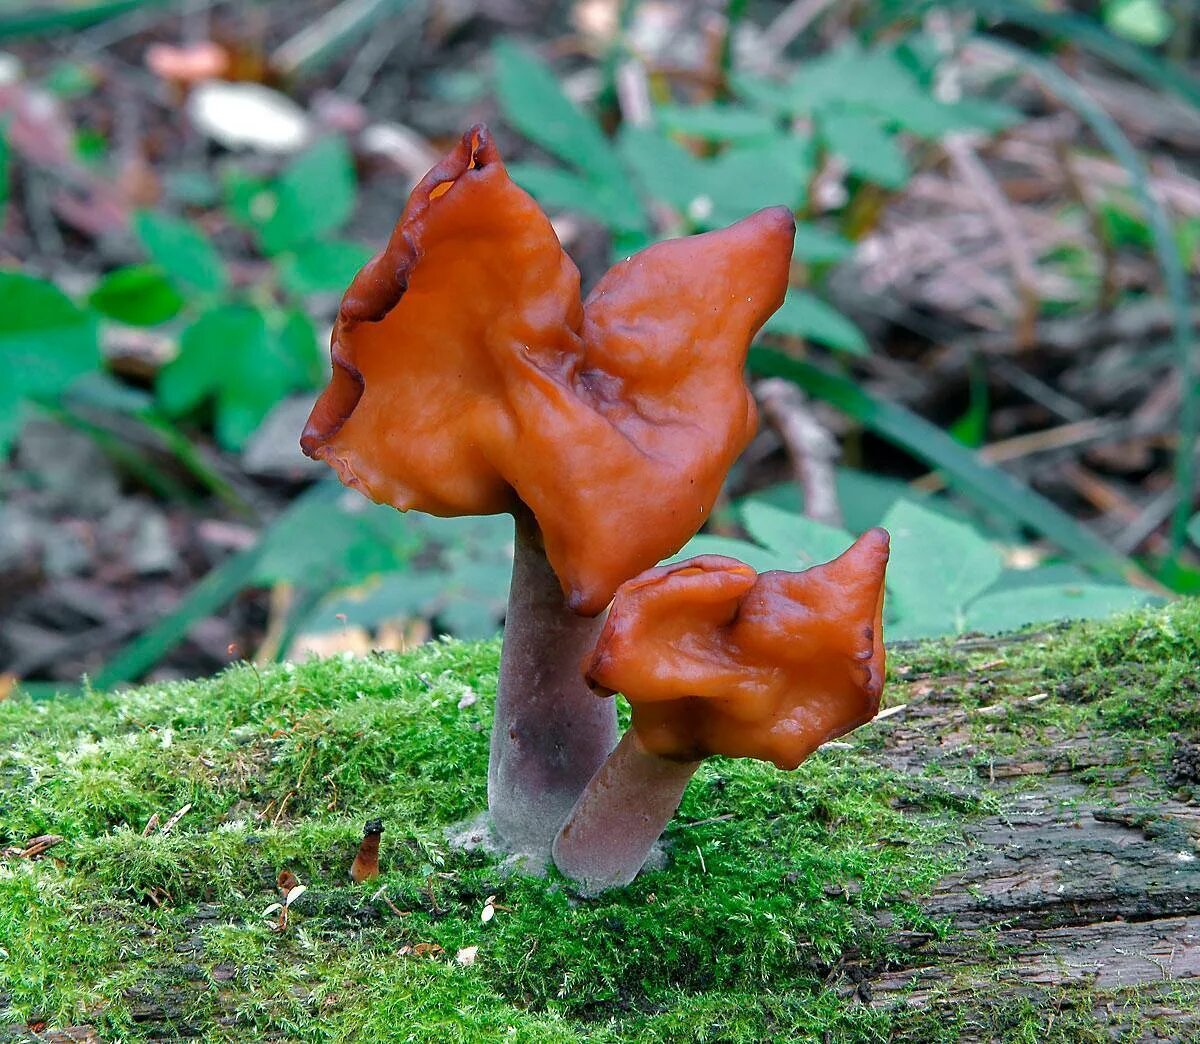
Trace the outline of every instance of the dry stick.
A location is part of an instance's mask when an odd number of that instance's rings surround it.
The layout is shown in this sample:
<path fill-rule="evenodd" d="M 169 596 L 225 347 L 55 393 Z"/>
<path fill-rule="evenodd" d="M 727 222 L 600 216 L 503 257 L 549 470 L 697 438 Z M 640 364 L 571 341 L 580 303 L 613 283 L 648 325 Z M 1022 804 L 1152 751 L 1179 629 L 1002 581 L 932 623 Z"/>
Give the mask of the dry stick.
<path fill-rule="evenodd" d="M 649 126 L 653 121 L 653 111 L 646 68 L 642 62 L 636 59 L 628 59 L 619 63 L 615 73 L 615 85 L 619 106 L 623 120 L 631 125 L 640 127 Z"/>
<path fill-rule="evenodd" d="M 617 737 L 615 702 L 597 698 L 584 682 L 580 665 L 593 648 L 604 619 L 580 617 L 567 608 L 560 582 L 546 558 L 537 524 L 526 508 L 517 513 L 513 574 L 506 616 L 488 774 L 488 802 L 494 828 L 513 850 L 548 857 L 554 836 L 580 793 L 615 745 Z"/>
<path fill-rule="evenodd" d="M 991 443 L 977 451 L 980 458 L 992 463 L 1015 460 L 1037 453 L 1052 451 L 1105 440 L 1126 439 L 1160 433 L 1164 430 L 1161 422 L 1149 424 L 1121 423 L 1102 418 L 1095 418 L 1028 433 Z M 939 472 L 931 472 L 913 481 L 910 487 L 923 492 L 936 492 L 946 487 L 946 478 Z"/>
<path fill-rule="evenodd" d="M 791 382 L 781 378 L 768 378 L 757 383 L 756 391 L 764 416 L 779 435 L 789 454 L 794 474 L 804 493 L 804 512 L 807 517 L 831 526 L 841 526 L 842 520 L 835 479 L 835 465 L 840 453 L 837 442 L 812 413 L 802 392 Z"/>
<path fill-rule="evenodd" d="M 680 804 L 684 790 L 701 762 L 671 760 L 647 751 L 631 727 L 582 793 L 554 842 L 554 862 L 563 873 L 577 883 L 584 894 L 595 894 L 608 888 L 624 886 L 634 879 Z"/>
<path fill-rule="evenodd" d="M 1019 230 L 1019 223 L 1008 201 L 964 135 L 952 134 L 945 139 L 943 146 L 953 165 L 975 193 L 980 203 L 989 216 L 1004 245 L 1014 277 L 1017 281 L 1022 311 L 1017 333 L 1019 345 L 1026 347 L 1033 345 L 1039 301 L 1035 267 L 1027 245 Z"/>
<path fill-rule="evenodd" d="M 775 64 L 791 42 L 804 32 L 807 27 L 829 7 L 833 4 L 835 0 L 794 0 L 765 29 L 759 50 L 763 65 Z"/>

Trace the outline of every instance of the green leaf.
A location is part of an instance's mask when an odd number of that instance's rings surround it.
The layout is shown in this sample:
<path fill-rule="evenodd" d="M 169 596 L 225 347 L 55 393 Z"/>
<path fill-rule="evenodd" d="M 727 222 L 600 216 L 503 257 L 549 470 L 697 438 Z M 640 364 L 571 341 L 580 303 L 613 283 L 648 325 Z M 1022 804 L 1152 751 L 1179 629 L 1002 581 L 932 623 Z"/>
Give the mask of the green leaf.
<path fill-rule="evenodd" d="M 916 636 L 913 632 L 942 633 L 944 622 L 953 621 L 957 630 L 961 630 L 967 606 L 1000 577 L 1003 568 L 1002 557 L 998 549 L 967 525 L 952 520 L 908 500 L 900 500 L 888 512 L 881 523 L 892 536 L 891 553 L 887 570 L 889 587 L 908 636 Z"/>
<path fill-rule="evenodd" d="M 1104 20 L 1108 27 L 1118 35 L 1147 47 L 1157 47 L 1169 38 L 1173 29 L 1173 20 L 1159 0 L 1109 0 L 1104 9 Z"/>
<path fill-rule="evenodd" d="M 883 127 L 879 119 L 866 113 L 842 110 L 822 110 L 818 120 L 824 142 L 829 151 L 843 159 L 851 173 L 888 188 L 899 189 L 906 183 L 910 173 L 907 161 L 902 151 L 893 138 Z"/>
<path fill-rule="evenodd" d="M 829 305 L 807 291 L 789 290 L 781 307 L 767 321 L 763 329 L 768 333 L 802 338 L 826 345 L 831 348 L 861 355 L 868 354 L 870 349 L 861 331 L 849 320 Z"/>
<path fill-rule="evenodd" d="M 797 224 L 793 253 L 793 260 L 803 263 L 815 264 L 839 262 L 853 255 L 856 246 L 853 242 L 833 232 L 816 225 L 801 222 Z"/>
<path fill-rule="evenodd" d="M 110 318 L 135 326 L 153 326 L 173 318 L 185 304 L 184 300 L 162 269 L 154 265 L 133 265 L 114 270 L 103 278 L 89 297 L 91 307 Z"/>
<path fill-rule="evenodd" d="M 581 111 L 563 92 L 552 70 L 534 53 L 508 40 L 502 39 L 492 48 L 498 100 L 501 111 L 508 123 L 532 141 L 563 161 L 581 170 L 589 181 L 605 183 L 613 187 L 627 187 L 627 180 L 607 140 L 595 122 Z"/>
<path fill-rule="evenodd" d="M 751 500 L 744 503 L 740 512 L 743 524 L 751 536 L 770 551 L 790 560 L 789 570 L 804 569 L 833 560 L 850 547 L 854 540 L 851 534 L 843 530 L 785 510 L 764 502 Z"/>
<path fill-rule="evenodd" d="M 536 164 L 512 163 L 507 166 L 510 177 L 522 188 L 535 198 L 544 208 L 552 210 L 573 210 L 599 221 L 608 227 L 634 231 L 644 229 L 646 222 L 639 203 L 632 196 L 621 206 L 614 208 L 592 184 L 566 170 Z"/>
<path fill-rule="evenodd" d="M 994 592 L 983 595 L 970 606 L 966 616 L 966 628 L 991 634 L 1013 630 L 1032 624 L 1069 619 L 1097 619 L 1151 604 L 1157 600 L 1144 591 L 1129 587 L 1083 583 L 1079 584 L 1032 586 Z"/>
<path fill-rule="evenodd" d="M 675 563 L 703 555 L 717 555 L 736 559 L 750 566 L 759 572 L 794 569 L 794 561 L 750 542 L 736 539 L 705 534 L 700 534 L 692 538 L 677 554 L 666 560 L 667 563 Z"/>
<path fill-rule="evenodd" d="M 765 144 L 730 148 L 703 165 L 703 191 L 712 201 L 712 213 L 705 223 L 708 227 L 722 227 L 765 207 L 783 205 L 794 211 L 803 206 L 813 171 L 812 141 L 803 135 L 795 134 Z"/>
<path fill-rule="evenodd" d="M 343 292 L 363 265 L 371 258 L 371 252 L 359 243 L 345 240 L 316 240 L 300 245 L 292 252 L 277 257 L 280 284 L 290 293 L 300 296 L 324 292 Z"/>
<path fill-rule="evenodd" d="M 704 167 L 690 152 L 677 142 L 650 128 L 624 123 L 618 133 L 616 144 L 618 153 L 645 194 L 656 201 L 667 204 L 683 214 L 691 212 L 699 199 L 707 195 Z"/>
<path fill-rule="evenodd" d="M 1125 579 L 1144 576 L 1139 569 L 1075 519 L 1030 488 L 960 445 L 935 425 L 902 406 L 870 394 L 848 378 L 767 348 L 755 347 L 750 352 L 749 365 L 754 374 L 787 377 L 818 398 L 840 408 L 869 429 L 885 437 L 931 467 L 942 470 L 950 483 L 979 505 L 1035 530 L 1098 571 Z"/>
<path fill-rule="evenodd" d="M 357 195 L 357 185 L 352 156 L 346 142 L 340 136 L 331 136 L 318 141 L 295 158 L 273 186 L 274 209 L 260 227 L 263 249 L 270 254 L 297 247 L 315 238 L 339 229 L 353 213 Z M 266 207 L 251 193 L 251 216 L 255 205 Z"/>
<path fill-rule="evenodd" d="M 283 516 L 266 534 L 252 578 L 254 584 L 264 585 L 285 582 L 308 588 L 355 584 L 374 574 L 392 570 L 403 564 L 420 546 L 407 525 L 405 517 L 390 507 L 370 504 L 344 496 L 312 500 Z"/>
<path fill-rule="evenodd" d="M 314 386 L 317 362 L 316 341 L 307 318 L 298 312 L 272 314 L 271 323 L 261 310 L 245 305 L 220 306 L 201 315 L 182 334 L 179 355 L 160 372 L 156 389 L 161 407 L 170 415 L 180 415 L 211 399 L 214 404 L 216 438 L 225 449 L 239 450 L 271 408 L 288 392 Z"/>
<path fill-rule="evenodd" d="M 701 105 L 691 106 L 665 105 L 656 109 L 656 115 L 665 129 L 670 132 L 719 143 L 736 143 L 759 142 L 781 135 L 777 121 L 767 115 L 739 105 Z"/>
<path fill-rule="evenodd" d="M 54 401 L 80 376 L 99 369 L 101 360 L 95 321 L 91 315 L 80 309 L 53 284 L 15 272 L 0 272 L 0 370 L 5 376 L 0 382 L 0 459 L 6 454 L 19 429 L 27 399 Z"/>
<path fill-rule="evenodd" d="M 214 247 L 201 230 L 188 221 L 149 211 L 139 211 L 133 215 L 133 225 L 136 234 L 151 257 L 172 279 L 186 287 L 206 293 L 219 293 L 228 285 L 228 275 L 224 264 Z"/>
<path fill-rule="evenodd" d="M 1190 539 L 1195 546 L 1200 547 L 1200 513 L 1196 513 L 1190 521 L 1187 528 L 1187 532 Z"/>

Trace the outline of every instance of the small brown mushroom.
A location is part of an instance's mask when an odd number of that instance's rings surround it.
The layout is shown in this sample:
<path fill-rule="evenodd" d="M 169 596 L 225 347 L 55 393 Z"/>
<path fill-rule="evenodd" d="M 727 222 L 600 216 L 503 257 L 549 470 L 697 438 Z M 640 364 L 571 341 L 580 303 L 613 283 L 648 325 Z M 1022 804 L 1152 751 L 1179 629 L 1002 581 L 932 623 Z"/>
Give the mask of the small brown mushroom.
<path fill-rule="evenodd" d="M 382 820 L 374 819 L 365 824 L 363 838 L 350 870 L 351 879 L 358 883 L 378 877 L 380 872 L 379 857 L 380 838 L 384 828 Z"/>
<path fill-rule="evenodd" d="M 677 807 L 688 782 L 703 758 L 714 755 L 763 759 L 793 769 L 822 744 L 869 721 L 878 711 L 884 676 L 882 606 L 889 539 L 884 529 L 871 529 L 835 561 L 798 573 L 774 571 L 761 574 L 733 559 L 710 555 L 649 571 L 621 586 L 584 674 L 600 696 L 620 692 L 632 703 L 632 726 L 587 787 L 556 838 L 553 856 L 561 871 L 591 893 L 631 882 Z"/>

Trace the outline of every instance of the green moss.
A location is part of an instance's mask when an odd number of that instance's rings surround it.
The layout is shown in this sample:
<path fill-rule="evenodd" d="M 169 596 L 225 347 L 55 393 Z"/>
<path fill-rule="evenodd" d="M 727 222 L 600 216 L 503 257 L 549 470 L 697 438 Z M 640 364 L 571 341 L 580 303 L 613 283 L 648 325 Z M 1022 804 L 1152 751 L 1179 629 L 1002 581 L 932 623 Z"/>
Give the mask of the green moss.
<path fill-rule="evenodd" d="M 405 654 L 267 668 L 236 667 L 211 680 L 37 702 L 18 696 L 0 704 L 0 847 L 46 832 L 65 836 L 50 860 L 0 862 L 0 1021 L 95 1024 L 102 1033 L 137 1040 L 149 1024 L 233 1039 L 473 1041 L 705 1041 L 957 1039 L 955 1018 L 930 1023 L 920 1010 L 875 1008 L 847 999 L 829 984 L 842 964 L 882 968 L 896 928 L 948 933 L 950 925 L 927 923 L 916 900 L 953 866 L 963 822 L 993 810 L 970 765 L 944 760 L 916 770 L 888 769 L 878 756 L 887 724 L 863 731 L 852 749 L 825 749 L 792 774 L 755 763 L 714 760 L 700 770 L 668 835 L 670 864 L 613 896 L 581 900 L 562 879 L 509 876 L 493 859 L 448 847 L 445 829 L 482 808 L 498 645 L 446 642 Z M 1006 649 L 1000 666 L 994 649 L 925 645 L 894 656 L 893 702 L 932 671 L 949 699 L 971 708 L 1007 699 L 1014 710 L 967 725 L 989 757 L 1101 724 L 1120 742 L 1159 744 L 1196 714 L 1195 699 L 1180 711 L 1187 663 L 1200 660 L 1200 606 L 1187 605 L 1036 637 Z M 366 817 L 384 817 L 383 878 L 369 886 L 352 886 L 346 874 Z M 308 886 L 284 932 L 273 932 L 263 910 L 278 898 L 274 878 L 286 867 Z M 993 1003 L 999 1040 L 1037 1039 L 1038 1015 L 1015 1010 L 998 988 Z M 190 804 L 169 835 L 142 830 L 154 814 L 161 821 Z M 440 947 L 431 957 L 401 952 L 422 942 Z M 462 967 L 453 956 L 477 945 L 475 964 Z M 480 917 L 491 896 L 498 905 L 490 923 Z"/>

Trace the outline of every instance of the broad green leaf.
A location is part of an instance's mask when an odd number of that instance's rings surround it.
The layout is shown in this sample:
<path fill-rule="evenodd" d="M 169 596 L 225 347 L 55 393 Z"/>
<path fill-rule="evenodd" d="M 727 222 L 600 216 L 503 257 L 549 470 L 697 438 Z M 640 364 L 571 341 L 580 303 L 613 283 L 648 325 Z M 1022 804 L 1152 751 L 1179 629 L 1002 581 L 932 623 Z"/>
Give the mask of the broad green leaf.
<path fill-rule="evenodd" d="M 1085 583 L 1077 584 L 1022 587 L 985 594 L 972 603 L 966 614 L 966 629 L 982 631 L 989 634 L 1013 630 L 1032 624 L 1068 619 L 1098 619 L 1153 603 L 1157 600 L 1145 592 L 1131 587 Z"/>
<path fill-rule="evenodd" d="M 317 363 L 315 338 L 305 317 L 297 312 L 273 314 L 269 319 L 261 310 L 245 305 L 220 306 L 201 315 L 182 334 L 179 355 L 160 372 L 157 385 L 159 403 L 167 414 L 182 414 L 209 400 L 214 403 L 216 440 L 226 449 L 238 450 L 271 408 L 288 392 L 314 386 Z"/>
<path fill-rule="evenodd" d="M 656 114 L 662 125 L 667 131 L 718 143 L 737 143 L 758 142 L 782 135 L 777 121 L 762 113 L 739 105 L 709 105 L 693 106 L 665 105 L 656 109 Z"/>
<path fill-rule="evenodd" d="M 43 399 L 53 403 L 79 376 L 99 370 L 101 359 L 95 321 L 91 315 L 80 309 L 53 284 L 15 272 L 0 272 L 0 370 L 5 376 L 0 382 L 0 459 L 6 454 L 20 427 L 26 399 Z"/>
<path fill-rule="evenodd" d="M 910 173 L 907 161 L 898 144 L 884 128 L 879 118 L 862 112 L 832 109 L 821 111 L 818 121 L 823 139 L 828 150 L 843 159 L 851 173 L 888 188 L 901 188 L 907 181 Z"/>
<path fill-rule="evenodd" d="M 775 117 L 795 115 L 795 103 L 791 92 L 785 84 L 751 74 L 734 71 L 730 77 L 731 86 L 736 96 L 758 109 Z"/>
<path fill-rule="evenodd" d="M 803 206 L 807 195 L 807 188 L 813 172 L 812 141 L 802 135 L 794 134 L 767 144 L 732 147 L 703 164 L 702 190 L 712 201 L 711 214 L 705 223 L 706 227 L 722 227 L 765 207 L 783 205 L 794 211 Z"/>
<path fill-rule="evenodd" d="M 925 92 L 913 74 L 899 59 L 892 48 L 887 46 L 864 50 L 852 37 L 846 42 L 818 57 L 802 62 L 788 84 L 795 111 L 809 113 L 832 106 L 872 108 L 883 99 L 895 101 L 924 96 Z"/>
<path fill-rule="evenodd" d="M 752 538 L 771 551 L 792 561 L 788 568 L 792 570 L 803 569 L 831 561 L 851 546 L 855 538 L 846 531 L 779 508 L 764 502 L 746 501 L 740 511 L 743 523 Z"/>
<path fill-rule="evenodd" d="M 155 265 L 132 265 L 115 270 L 104 277 L 90 295 L 89 304 L 97 311 L 113 319 L 135 326 L 153 326 L 173 318 L 186 302 L 161 268 Z"/>
<path fill-rule="evenodd" d="M 265 534 L 260 555 L 253 574 L 253 583 L 265 585 L 286 582 L 307 588 L 355 584 L 374 574 L 395 569 L 420 547 L 402 515 L 392 509 L 345 496 L 334 499 L 313 500 L 288 513 Z"/>
<path fill-rule="evenodd" d="M 1000 577 L 1003 566 L 999 550 L 967 525 L 949 519 L 909 500 L 900 500 L 889 510 L 882 523 L 892 536 L 887 585 L 894 596 L 899 616 L 909 626 L 919 622 L 922 626 L 946 619 L 955 620 L 960 631 L 967 606 Z"/>
<path fill-rule="evenodd" d="M 206 235 L 191 222 L 150 211 L 139 211 L 132 217 L 135 232 L 152 259 L 173 279 L 184 287 L 207 293 L 218 293 L 227 287 L 228 276 L 224 263 Z"/>
<path fill-rule="evenodd" d="M 862 355 L 868 354 L 870 349 L 860 330 L 840 313 L 811 293 L 789 289 L 782 306 L 766 321 L 764 332 L 808 339 L 835 349 Z"/>
<path fill-rule="evenodd" d="M 747 541 L 705 534 L 695 536 L 676 554 L 665 561 L 673 563 L 704 555 L 717 555 L 738 560 L 761 572 L 776 570 L 795 569 L 794 561 Z"/>
<path fill-rule="evenodd" d="M 942 470 L 951 484 L 977 504 L 1008 520 L 1032 528 L 1094 569 L 1122 580 L 1144 575 L 1133 562 L 1119 554 L 1092 531 L 1025 484 L 961 446 L 937 426 L 902 406 L 871 394 L 850 379 L 768 348 L 752 347 L 749 357 L 750 370 L 758 375 L 788 377 L 815 397 L 830 403 L 934 469 Z"/>
<path fill-rule="evenodd" d="M 551 68 L 532 52 L 508 40 L 502 39 L 492 48 L 499 106 L 507 122 L 531 140 L 564 162 L 581 170 L 588 180 L 619 188 L 627 188 L 627 180 L 607 140 L 591 117 L 585 114 L 564 94 Z"/>
<path fill-rule="evenodd" d="M 384 622 L 431 615 L 444 592 L 445 574 L 439 571 L 410 571 L 406 569 L 387 573 L 373 582 L 356 589 L 341 592 L 319 607 L 307 623 L 307 627 L 320 630 L 332 629 L 347 625 L 374 628 Z"/>
<path fill-rule="evenodd" d="M 1173 20 L 1160 0 L 1108 0 L 1104 9 L 1104 19 L 1106 24 L 1114 33 L 1147 47 L 1157 47 L 1169 38 L 1173 29 Z"/>
<path fill-rule="evenodd" d="M 544 208 L 554 210 L 573 210 L 599 221 L 609 227 L 624 227 L 630 230 L 639 230 L 645 227 L 645 218 L 637 201 L 631 197 L 627 203 L 614 209 L 595 186 L 567 170 L 535 164 L 513 163 L 507 166 L 510 177 L 522 188 L 535 198 Z"/>
<path fill-rule="evenodd" d="M 1200 548 L 1200 513 L 1193 516 L 1187 528 L 1188 535 L 1194 545 Z"/>
<path fill-rule="evenodd" d="M 667 204 L 685 215 L 694 213 L 697 202 L 708 197 L 704 165 L 676 141 L 651 128 L 623 124 L 615 141 L 618 153 L 645 194 L 656 201 Z M 712 203 L 709 199 L 701 205 L 711 211 Z"/>
<path fill-rule="evenodd" d="M 833 232 L 816 225 L 802 222 L 797 224 L 792 258 L 797 262 L 814 264 L 838 262 L 852 256 L 856 247 L 853 242 Z"/>
<path fill-rule="evenodd" d="M 360 243 L 344 240 L 312 240 L 298 246 L 294 251 L 280 255 L 277 259 L 280 283 L 290 293 L 301 296 L 321 292 L 344 292 L 360 268 L 372 257 L 370 251 Z"/>
<path fill-rule="evenodd" d="M 318 141 L 294 159 L 273 186 L 274 210 L 262 224 L 261 235 L 264 250 L 271 254 L 298 246 L 341 227 L 353 212 L 356 203 L 357 185 L 352 156 L 346 143 L 340 136 L 331 136 Z"/>

